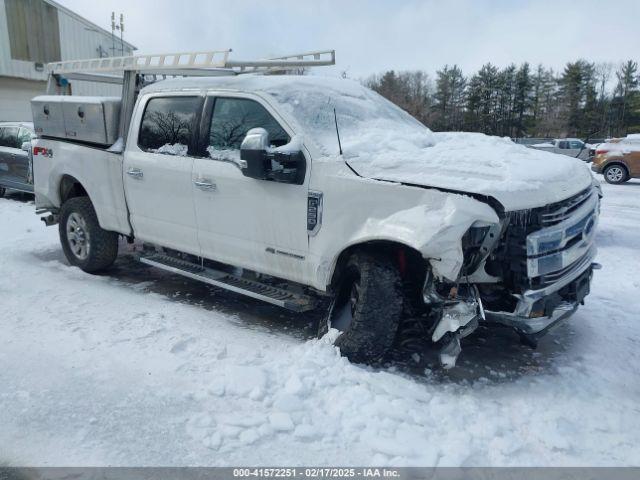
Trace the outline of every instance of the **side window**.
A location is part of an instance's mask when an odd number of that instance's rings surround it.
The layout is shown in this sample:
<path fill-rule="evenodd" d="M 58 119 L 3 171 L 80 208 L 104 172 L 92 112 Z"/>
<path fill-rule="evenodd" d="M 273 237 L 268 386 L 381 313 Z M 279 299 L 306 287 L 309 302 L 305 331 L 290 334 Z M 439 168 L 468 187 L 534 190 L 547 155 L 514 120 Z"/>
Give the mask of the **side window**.
<path fill-rule="evenodd" d="M 583 148 L 583 143 L 579 141 L 571 141 L 570 144 L 570 148 L 573 149 L 579 149 Z"/>
<path fill-rule="evenodd" d="M 32 134 L 31 131 L 25 128 L 21 128 L 19 133 L 18 140 L 19 148 L 21 148 L 23 143 L 26 142 L 30 142 L 32 138 Z"/>
<path fill-rule="evenodd" d="M 0 146 L 14 148 L 19 148 L 19 146 L 16 146 L 18 141 L 18 127 L 5 127 L 0 130 Z"/>
<path fill-rule="evenodd" d="M 142 150 L 152 153 L 158 153 L 181 156 L 187 155 L 192 138 L 196 114 L 200 104 L 200 97 L 159 97 L 150 99 L 147 103 L 141 124 L 138 140 L 138 145 Z"/>
<path fill-rule="evenodd" d="M 290 137 L 267 110 L 257 102 L 249 99 L 233 98 L 216 98 L 212 114 L 207 151 L 211 157 L 238 158 L 241 144 L 248 131 L 253 128 L 262 127 L 268 131 L 271 145 L 277 147 L 289 143 Z"/>
<path fill-rule="evenodd" d="M 559 148 L 562 149 L 567 149 L 569 148 L 568 143 L 567 141 L 560 141 L 559 144 Z"/>

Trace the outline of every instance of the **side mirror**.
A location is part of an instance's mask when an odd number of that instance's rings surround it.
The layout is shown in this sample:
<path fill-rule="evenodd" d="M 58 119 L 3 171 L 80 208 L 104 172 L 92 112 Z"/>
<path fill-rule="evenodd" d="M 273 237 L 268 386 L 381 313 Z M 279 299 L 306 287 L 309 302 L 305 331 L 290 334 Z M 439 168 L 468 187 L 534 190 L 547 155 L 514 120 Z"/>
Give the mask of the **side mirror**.
<path fill-rule="evenodd" d="M 254 128 L 249 130 L 241 144 L 240 153 L 241 160 L 240 164 L 243 175 L 251 178 L 267 180 L 271 164 L 267 151 L 269 147 L 269 133 L 263 128 Z"/>
<path fill-rule="evenodd" d="M 240 162 L 241 169 L 244 175 L 251 178 L 301 185 L 304 181 L 306 170 L 306 160 L 299 146 L 299 142 L 292 141 L 286 146 L 274 149 L 269 148 L 269 134 L 264 128 L 255 128 L 248 131 L 241 145 Z"/>
<path fill-rule="evenodd" d="M 31 148 L 31 142 L 29 141 L 22 143 L 21 148 L 24 151 L 29 152 Z"/>

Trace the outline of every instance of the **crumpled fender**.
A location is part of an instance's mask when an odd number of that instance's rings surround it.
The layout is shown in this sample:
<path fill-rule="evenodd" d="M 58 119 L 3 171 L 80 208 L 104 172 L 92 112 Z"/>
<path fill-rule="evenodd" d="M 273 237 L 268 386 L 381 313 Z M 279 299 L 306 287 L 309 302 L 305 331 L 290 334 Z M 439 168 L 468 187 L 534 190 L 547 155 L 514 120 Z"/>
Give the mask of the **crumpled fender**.
<path fill-rule="evenodd" d="M 495 224 L 499 222 L 499 217 L 493 208 L 479 200 L 460 194 L 447 193 L 446 198 L 436 206 L 427 204 L 423 204 L 399 211 L 382 218 L 368 218 L 349 240 L 349 246 L 372 241 L 386 240 L 404 244 L 420 252 L 430 264 L 435 277 L 455 282 L 463 264 L 463 255 L 461 240 L 466 231 L 476 222 Z M 336 256 L 331 271 L 335 266 Z"/>
<path fill-rule="evenodd" d="M 499 219 L 495 211 L 488 205 L 466 196 L 451 194 L 440 208 L 434 210 L 428 205 L 422 205 L 398 212 L 377 223 L 377 230 L 381 232 L 411 246 L 422 253 L 423 257 L 428 260 L 432 267 L 435 276 L 453 281 L 457 278 L 463 263 L 463 255 L 461 240 L 466 231 L 476 222 L 492 223 L 498 223 Z"/>

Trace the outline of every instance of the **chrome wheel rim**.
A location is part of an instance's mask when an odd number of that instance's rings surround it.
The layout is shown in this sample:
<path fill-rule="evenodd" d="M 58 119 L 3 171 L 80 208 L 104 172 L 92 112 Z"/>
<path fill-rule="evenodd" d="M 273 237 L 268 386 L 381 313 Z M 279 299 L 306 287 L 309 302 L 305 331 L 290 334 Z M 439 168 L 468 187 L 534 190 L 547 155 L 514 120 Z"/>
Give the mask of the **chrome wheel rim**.
<path fill-rule="evenodd" d="M 360 296 L 360 283 L 355 279 L 351 285 L 348 297 L 344 303 L 338 306 L 330 321 L 330 328 L 334 328 L 342 332 L 348 330 L 353 321 Z"/>
<path fill-rule="evenodd" d="M 89 256 L 90 250 L 90 239 L 86 222 L 83 216 L 75 212 L 68 216 L 66 227 L 67 241 L 70 248 L 75 257 L 81 260 L 85 260 Z"/>
<path fill-rule="evenodd" d="M 621 181 L 624 177 L 624 173 L 620 167 L 612 167 L 607 170 L 607 174 L 606 174 L 608 179 L 613 182 L 617 182 Z"/>

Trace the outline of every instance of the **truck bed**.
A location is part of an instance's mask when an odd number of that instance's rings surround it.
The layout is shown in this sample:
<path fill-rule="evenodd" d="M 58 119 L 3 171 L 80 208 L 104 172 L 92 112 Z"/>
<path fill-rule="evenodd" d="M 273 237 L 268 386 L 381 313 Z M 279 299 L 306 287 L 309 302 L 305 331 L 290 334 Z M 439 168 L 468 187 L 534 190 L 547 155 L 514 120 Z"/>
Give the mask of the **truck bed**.
<path fill-rule="evenodd" d="M 94 204 L 101 205 L 96 211 L 100 225 L 103 229 L 117 232 L 126 235 L 131 235 L 132 231 L 129 223 L 123 181 L 123 155 L 103 149 L 67 141 L 44 138 L 37 138 L 33 143 L 34 194 L 37 209 L 55 212 L 60 208 L 65 188 L 70 177 L 80 183 Z"/>

